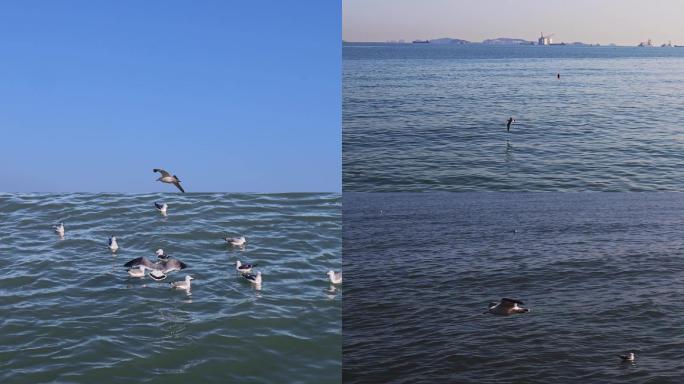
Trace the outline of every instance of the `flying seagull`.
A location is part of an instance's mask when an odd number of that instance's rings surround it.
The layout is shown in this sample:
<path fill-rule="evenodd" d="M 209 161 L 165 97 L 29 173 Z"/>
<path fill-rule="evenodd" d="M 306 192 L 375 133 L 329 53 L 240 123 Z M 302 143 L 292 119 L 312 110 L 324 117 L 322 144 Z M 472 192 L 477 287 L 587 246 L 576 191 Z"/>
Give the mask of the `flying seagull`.
<path fill-rule="evenodd" d="M 519 313 L 524 313 L 529 312 L 529 309 L 517 306 L 524 304 L 522 301 L 506 298 L 502 298 L 498 304 L 493 302 L 489 304 L 489 309 L 485 313 L 490 313 L 498 315 L 509 315 Z"/>
<path fill-rule="evenodd" d="M 175 282 L 169 283 L 170 287 L 176 289 L 181 289 L 187 291 L 185 292 L 190 292 L 191 288 L 191 280 L 195 280 L 192 276 L 188 275 L 186 275 L 185 279 L 181 281 L 177 281 Z"/>
<path fill-rule="evenodd" d="M 111 236 L 109 239 L 108 244 L 109 249 L 114 253 L 119 249 L 119 247 L 115 236 Z"/>
<path fill-rule="evenodd" d="M 58 225 L 53 227 L 55 232 L 61 237 L 63 238 L 65 233 L 65 228 L 63 223 L 61 223 Z"/>
<path fill-rule="evenodd" d="M 166 171 L 162 169 L 153 169 L 153 172 L 158 172 L 162 175 L 156 180 L 161 182 L 166 183 L 174 184 L 181 192 L 185 193 L 184 189 L 181 187 L 180 182 L 176 175 L 172 175 Z"/>
<path fill-rule="evenodd" d="M 169 257 L 168 259 L 155 262 L 153 262 L 144 257 L 139 257 L 124 264 L 124 267 L 131 268 L 143 266 L 151 271 L 149 275 L 156 280 L 163 280 L 168 272 L 179 271 L 188 267 L 186 264 L 177 259 Z"/>
<path fill-rule="evenodd" d="M 237 260 L 236 263 L 236 269 L 238 272 L 245 273 L 249 273 L 256 264 L 242 264 L 241 261 Z"/>
<path fill-rule="evenodd" d="M 241 236 L 237 237 L 227 237 L 223 239 L 229 244 L 233 246 L 243 246 L 247 241 L 245 237 L 246 236 Z"/>
<path fill-rule="evenodd" d="M 333 284 L 341 284 L 342 282 L 342 272 L 335 272 L 331 270 L 326 274 L 328 274 L 330 281 Z"/>
<path fill-rule="evenodd" d="M 165 203 L 160 204 L 155 202 L 155 206 L 160 213 L 164 216 L 168 215 L 167 214 L 167 211 L 168 205 Z M 180 189 L 180 186 L 179 187 Z"/>
<path fill-rule="evenodd" d="M 634 362 L 635 358 L 635 354 L 632 352 L 630 352 L 626 355 L 618 355 L 619 358 L 624 362 Z"/>

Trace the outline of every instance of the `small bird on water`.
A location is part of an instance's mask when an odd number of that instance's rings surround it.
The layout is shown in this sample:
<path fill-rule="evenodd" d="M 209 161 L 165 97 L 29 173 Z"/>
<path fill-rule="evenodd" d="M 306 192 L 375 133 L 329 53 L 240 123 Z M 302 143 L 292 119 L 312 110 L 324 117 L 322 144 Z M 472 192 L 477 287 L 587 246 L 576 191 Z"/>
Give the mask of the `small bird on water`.
<path fill-rule="evenodd" d="M 509 119 L 507 121 L 507 132 L 510 132 L 510 128 L 511 124 L 515 122 L 515 118 L 514 120 L 513 117 L 509 117 Z"/>
<path fill-rule="evenodd" d="M 488 309 L 485 313 L 490 313 L 498 315 L 508 315 L 521 313 L 525 313 L 529 312 L 529 308 L 525 308 L 518 306 L 524 304 L 522 301 L 506 298 L 502 298 L 499 303 L 491 302 Z"/>
<path fill-rule="evenodd" d="M 108 244 L 109 249 L 114 253 L 119 249 L 119 247 L 115 236 L 111 236 L 109 239 Z"/>
<path fill-rule="evenodd" d="M 331 270 L 327 273 L 327 274 L 331 283 L 334 284 L 341 284 L 342 282 L 342 272 L 335 272 Z"/>
<path fill-rule="evenodd" d="M 168 172 L 162 169 L 153 169 L 153 172 L 158 172 L 161 176 L 155 181 L 160 181 L 164 183 L 168 183 L 173 184 L 183 193 L 185 193 L 184 189 L 181 187 L 180 182 L 181 182 L 176 175 L 172 175 Z"/>
<path fill-rule="evenodd" d="M 191 288 L 191 280 L 194 280 L 193 276 L 187 275 L 183 281 L 178 281 L 170 283 L 169 283 L 171 288 L 185 290 L 186 292 L 190 292 Z"/>
<path fill-rule="evenodd" d="M 56 233 L 62 238 L 64 237 L 65 233 L 65 228 L 63 223 L 61 223 L 58 225 L 53 227 Z"/>
<path fill-rule="evenodd" d="M 256 264 L 244 264 L 239 260 L 237 260 L 236 263 L 236 271 L 240 272 L 241 273 L 249 273 Z"/>
<path fill-rule="evenodd" d="M 247 240 L 246 240 L 245 236 L 241 236 L 237 237 L 225 237 L 224 240 L 229 244 L 232 246 L 242 246 L 246 244 Z"/>
<path fill-rule="evenodd" d="M 629 354 L 623 355 L 616 355 L 624 362 L 634 362 L 635 358 L 635 354 L 632 352 L 627 353 Z"/>
<path fill-rule="evenodd" d="M 167 211 L 168 205 L 165 203 L 156 203 L 155 201 L 155 206 L 160 213 L 164 216 L 167 216 Z"/>

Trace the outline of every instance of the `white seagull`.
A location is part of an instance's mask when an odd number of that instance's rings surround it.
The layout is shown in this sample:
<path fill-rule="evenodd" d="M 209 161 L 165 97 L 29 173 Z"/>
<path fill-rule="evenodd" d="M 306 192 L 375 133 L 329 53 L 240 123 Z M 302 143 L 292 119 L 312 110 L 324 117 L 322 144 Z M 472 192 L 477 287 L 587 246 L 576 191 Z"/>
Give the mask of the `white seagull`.
<path fill-rule="evenodd" d="M 168 205 L 165 203 L 160 204 L 155 202 L 155 206 L 157 209 L 163 216 L 167 216 L 167 211 Z"/>
<path fill-rule="evenodd" d="M 144 265 L 140 265 L 139 268 L 132 268 L 128 270 L 128 274 L 132 277 L 144 277 L 146 268 Z"/>
<path fill-rule="evenodd" d="M 341 284 L 342 282 L 342 272 L 335 272 L 331 270 L 326 274 L 329 276 L 329 279 L 332 284 Z"/>
<path fill-rule="evenodd" d="M 160 181 L 164 183 L 168 183 L 173 184 L 182 192 L 185 193 L 184 189 L 181 187 L 180 182 L 181 182 L 176 175 L 172 175 L 166 171 L 162 169 L 153 169 L 153 172 L 158 172 L 162 175 L 155 181 Z"/>
<path fill-rule="evenodd" d="M 506 298 L 502 298 L 499 303 L 494 303 L 496 302 L 489 303 L 489 309 L 485 313 L 490 313 L 498 315 L 508 315 L 520 313 L 526 313 L 530 311 L 529 309 L 518 306 L 524 304 L 522 301 Z"/>
<path fill-rule="evenodd" d="M 184 290 L 188 293 L 191 289 L 191 280 L 195 280 L 192 276 L 188 275 L 186 275 L 185 279 L 181 281 L 177 281 L 175 282 L 169 283 L 171 288 Z"/>
<path fill-rule="evenodd" d="M 65 234 L 65 228 L 63 223 L 61 223 L 58 225 L 53 227 L 55 232 L 61 237 L 63 238 Z"/>
<path fill-rule="evenodd" d="M 108 244 L 110 250 L 114 253 L 119 249 L 119 247 L 115 236 L 111 236 L 109 239 Z"/>
<path fill-rule="evenodd" d="M 242 264 L 241 261 L 237 260 L 236 263 L 236 269 L 238 272 L 245 273 L 249 273 L 256 264 Z"/>
<path fill-rule="evenodd" d="M 247 241 L 245 237 L 246 236 L 241 236 L 237 237 L 227 237 L 223 239 L 229 244 L 233 246 L 243 246 Z"/>
<path fill-rule="evenodd" d="M 630 352 L 626 355 L 618 355 L 619 358 L 624 362 L 634 362 L 635 358 L 635 354 L 632 352 Z"/>

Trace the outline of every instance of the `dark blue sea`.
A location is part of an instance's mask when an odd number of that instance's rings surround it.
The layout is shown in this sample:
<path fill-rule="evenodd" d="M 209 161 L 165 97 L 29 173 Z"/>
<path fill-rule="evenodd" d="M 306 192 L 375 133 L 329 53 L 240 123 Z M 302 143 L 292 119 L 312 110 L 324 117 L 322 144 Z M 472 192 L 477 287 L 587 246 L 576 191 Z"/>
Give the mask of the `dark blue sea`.
<path fill-rule="evenodd" d="M 684 194 L 676 193 L 345 193 L 343 197 L 343 261 L 346 277 L 343 307 L 343 377 L 344 383 L 681 383 L 684 376 L 684 299 Z M 504 297 L 522 300 L 531 312 L 507 317 L 484 314 L 488 303 Z M 637 357 L 634 364 L 622 363 L 616 355 L 634 350 Z"/>
<path fill-rule="evenodd" d="M 684 48 L 446 45 L 420 44 L 348 44 L 343 44 L 343 183 L 345 191 L 646 191 L 684 190 Z M 512 116 L 517 120 L 509 133 L 506 129 L 506 120 Z"/>

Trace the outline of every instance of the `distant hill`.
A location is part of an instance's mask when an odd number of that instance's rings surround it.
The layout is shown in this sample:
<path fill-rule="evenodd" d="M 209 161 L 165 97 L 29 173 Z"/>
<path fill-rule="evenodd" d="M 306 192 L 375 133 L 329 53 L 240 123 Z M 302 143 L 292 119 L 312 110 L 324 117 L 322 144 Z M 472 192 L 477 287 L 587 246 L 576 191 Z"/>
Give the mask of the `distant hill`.
<path fill-rule="evenodd" d="M 488 39 L 484 40 L 481 44 L 494 45 L 530 45 L 534 44 L 534 42 L 522 39 L 512 38 L 500 37 L 502 38 Z"/>
<path fill-rule="evenodd" d="M 430 40 L 431 45 L 432 44 L 469 44 L 472 43 L 466 40 L 449 38 L 440 38 L 438 39 L 434 39 Z"/>

